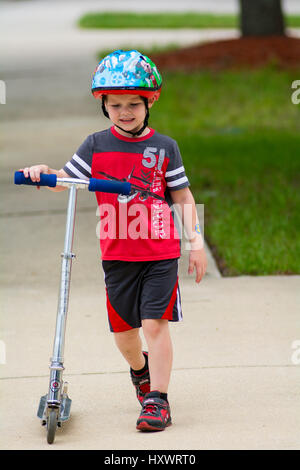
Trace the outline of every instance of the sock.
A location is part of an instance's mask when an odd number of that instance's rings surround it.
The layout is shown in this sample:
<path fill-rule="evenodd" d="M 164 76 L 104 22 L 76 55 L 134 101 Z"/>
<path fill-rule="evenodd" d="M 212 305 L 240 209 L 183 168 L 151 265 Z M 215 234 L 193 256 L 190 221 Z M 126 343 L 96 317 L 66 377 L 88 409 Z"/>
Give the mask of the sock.
<path fill-rule="evenodd" d="M 139 370 L 136 370 L 132 369 L 132 372 L 136 375 L 141 375 L 148 371 L 148 357 L 145 355 L 144 354 L 145 360 L 145 364 L 143 368 Z"/>

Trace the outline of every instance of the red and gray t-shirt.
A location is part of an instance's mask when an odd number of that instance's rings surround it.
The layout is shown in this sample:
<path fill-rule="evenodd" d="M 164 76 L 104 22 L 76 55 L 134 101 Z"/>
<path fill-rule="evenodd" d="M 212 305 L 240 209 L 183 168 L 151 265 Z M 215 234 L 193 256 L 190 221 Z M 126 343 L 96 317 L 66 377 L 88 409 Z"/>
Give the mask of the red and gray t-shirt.
<path fill-rule="evenodd" d="M 72 177 L 84 179 L 94 178 L 123 181 L 130 181 L 132 190 L 129 196 L 110 193 L 96 192 L 96 197 L 99 205 L 100 229 L 98 235 L 100 239 L 100 246 L 103 260 L 139 261 L 158 260 L 180 257 L 180 238 L 174 223 L 170 191 L 175 191 L 189 186 L 179 149 L 176 141 L 169 137 L 158 133 L 152 129 L 146 136 L 132 139 L 120 135 L 112 126 L 111 128 L 89 135 L 63 169 Z"/>

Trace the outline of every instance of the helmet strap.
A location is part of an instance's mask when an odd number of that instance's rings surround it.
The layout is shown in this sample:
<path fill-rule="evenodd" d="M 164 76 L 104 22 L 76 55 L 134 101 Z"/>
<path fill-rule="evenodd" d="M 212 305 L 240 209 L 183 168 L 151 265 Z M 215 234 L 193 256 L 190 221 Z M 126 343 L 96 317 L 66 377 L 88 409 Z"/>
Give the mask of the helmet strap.
<path fill-rule="evenodd" d="M 148 122 L 150 114 L 149 115 L 148 99 L 145 97 L 141 96 L 145 104 L 146 112 L 146 114 L 143 125 L 137 132 L 128 131 L 115 124 L 116 128 L 117 127 L 124 132 L 127 133 L 131 134 L 133 136 L 138 136 L 142 134 L 142 133 L 148 125 Z M 106 97 L 102 96 L 102 110 L 105 117 L 109 118 L 109 115 L 105 107 L 105 98 Z"/>

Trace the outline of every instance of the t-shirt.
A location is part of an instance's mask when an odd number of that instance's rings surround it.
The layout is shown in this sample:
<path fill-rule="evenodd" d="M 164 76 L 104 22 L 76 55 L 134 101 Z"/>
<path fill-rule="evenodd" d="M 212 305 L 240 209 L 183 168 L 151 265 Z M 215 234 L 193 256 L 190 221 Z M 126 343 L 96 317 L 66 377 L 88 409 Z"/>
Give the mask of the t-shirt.
<path fill-rule="evenodd" d="M 174 212 L 171 208 L 172 204 L 170 192 L 190 186 L 176 141 L 151 129 L 146 136 L 132 139 L 122 136 L 112 126 L 111 128 L 89 135 L 63 169 L 72 177 L 84 179 L 95 178 L 107 180 L 127 181 L 131 183 L 131 193 L 127 195 L 100 192 L 96 192 L 100 220 L 99 229 L 97 234 L 100 239 L 100 247 L 103 260 L 142 261 L 168 259 L 180 257 L 180 235 L 174 223 Z"/>

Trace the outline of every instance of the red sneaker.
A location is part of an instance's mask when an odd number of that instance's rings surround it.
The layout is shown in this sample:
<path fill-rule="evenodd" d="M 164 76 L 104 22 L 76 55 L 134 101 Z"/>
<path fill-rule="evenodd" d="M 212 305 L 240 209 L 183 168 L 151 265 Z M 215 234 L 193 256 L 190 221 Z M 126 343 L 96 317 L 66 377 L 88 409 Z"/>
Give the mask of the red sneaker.
<path fill-rule="evenodd" d="M 166 401 L 160 398 L 160 391 L 153 391 L 147 394 L 143 402 L 143 407 L 139 417 L 137 421 L 136 429 L 143 431 L 161 431 L 172 424 L 169 403 Z"/>

